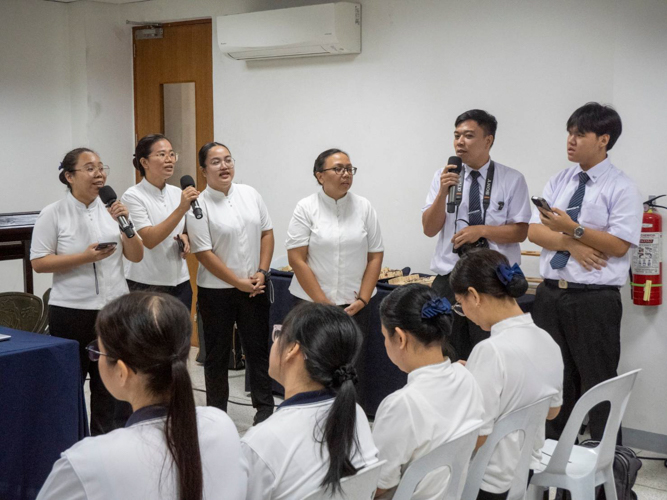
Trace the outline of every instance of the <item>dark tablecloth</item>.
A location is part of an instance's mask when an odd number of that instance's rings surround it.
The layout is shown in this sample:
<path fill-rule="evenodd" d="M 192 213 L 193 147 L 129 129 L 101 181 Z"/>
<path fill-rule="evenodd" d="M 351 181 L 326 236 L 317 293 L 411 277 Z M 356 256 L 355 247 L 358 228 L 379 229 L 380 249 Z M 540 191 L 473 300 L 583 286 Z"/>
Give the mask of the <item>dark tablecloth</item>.
<path fill-rule="evenodd" d="M 0 342 L 0 500 L 34 499 L 60 454 L 88 434 L 88 425 L 79 364 L 78 344 L 73 341 L 0 327 L 0 333 L 13 336 L 10 340 Z"/>

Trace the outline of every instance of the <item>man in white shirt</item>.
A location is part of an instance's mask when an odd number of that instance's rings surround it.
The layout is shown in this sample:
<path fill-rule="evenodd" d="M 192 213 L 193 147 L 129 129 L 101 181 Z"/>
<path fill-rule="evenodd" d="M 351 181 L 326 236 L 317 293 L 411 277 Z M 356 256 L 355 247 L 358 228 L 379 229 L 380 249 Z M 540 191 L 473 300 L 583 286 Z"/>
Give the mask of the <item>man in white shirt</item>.
<path fill-rule="evenodd" d="M 459 258 L 457 251 L 464 251 L 471 246 L 485 245 L 504 254 L 512 264 L 520 262 L 520 243 L 526 239 L 531 211 L 526 181 L 521 173 L 491 160 L 490 150 L 495 140 L 497 125 L 496 118 L 483 110 L 473 109 L 462 114 L 455 120 L 454 146 L 456 154 L 463 160 L 462 185 L 458 186 L 461 176 L 450 171 L 456 166 L 448 165 L 435 173 L 422 212 L 423 231 L 428 237 L 439 236 L 431 264 L 431 270 L 438 275 L 433 284 L 434 289 L 453 303 L 455 299 L 448 282 L 449 275 Z M 476 344 L 490 335 L 465 318 L 456 316 L 452 328 L 451 342 L 459 359 L 466 359 Z M 460 197 L 456 212 L 448 214 L 446 208 L 449 190 L 452 186 L 457 187 Z"/>
<path fill-rule="evenodd" d="M 561 348 L 564 362 L 564 403 L 560 415 L 547 426 L 547 437 L 558 439 L 578 398 L 589 389 L 603 381 L 615 377 L 620 355 L 620 329 L 622 308 L 619 288 L 625 284 L 630 264 L 629 249 L 638 244 L 641 230 L 642 208 L 641 196 L 635 184 L 628 176 L 611 164 L 607 155 L 622 132 L 621 117 L 611 107 L 589 102 L 575 111 L 567 122 L 567 159 L 575 164 L 552 177 L 544 189 L 543 197 L 553 211 L 539 209 L 534 212 L 529 229 L 529 240 L 543 247 L 540 259 L 540 272 L 545 281 L 538 287 L 532 314 L 537 325 L 549 332 Z M 605 402 L 589 414 L 590 437 L 599 441 L 603 434 L 608 406 Z"/>

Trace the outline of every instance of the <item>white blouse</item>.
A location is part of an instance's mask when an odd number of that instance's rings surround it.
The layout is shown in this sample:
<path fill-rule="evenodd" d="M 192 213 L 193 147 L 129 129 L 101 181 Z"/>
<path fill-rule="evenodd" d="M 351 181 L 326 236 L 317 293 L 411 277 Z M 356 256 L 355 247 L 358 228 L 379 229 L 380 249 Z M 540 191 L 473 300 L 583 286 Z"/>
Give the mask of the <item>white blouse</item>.
<path fill-rule="evenodd" d="M 465 367 L 475 376 L 484 396 L 485 418 L 479 435 L 489 435 L 492 431 L 496 420 L 513 411 L 538 401 L 548 396 L 552 396 L 550 407 L 562 406 L 563 374 L 564 369 L 560 348 L 547 332 L 535 325 L 529 313 L 504 320 L 492 326 L 489 338 L 475 345 Z M 519 432 L 514 432 L 499 442 L 487 468 L 481 488 L 489 493 L 502 493 L 509 490 L 520 455 Z M 545 423 L 538 428 L 531 468 L 539 466 L 545 436 Z"/>
<path fill-rule="evenodd" d="M 456 439 L 482 424 L 484 412 L 483 396 L 473 376 L 461 364 L 448 361 L 422 367 L 409 373 L 407 385 L 386 397 L 378 408 L 373 429 L 373 438 L 379 450 L 379 459 L 388 461 L 382 467 L 378 487 L 393 490 L 381 498 L 390 498 L 408 466 L 414 461 L 446 442 Z M 437 500 L 443 497 L 449 481 L 449 471 L 437 469 L 426 476 L 419 484 L 412 497 L 416 500 Z M 467 466 L 471 456 L 461 458 Z"/>
<path fill-rule="evenodd" d="M 152 249 L 145 247 L 142 261 L 135 263 L 125 260 L 125 275 L 127 279 L 144 284 L 160 286 L 176 286 L 190 279 L 186 261 L 180 255 L 178 243 L 173 238 L 178 234 L 183 233 L 185 226 L 185 217 L 183 217 L 174 230 L 160 243 Z M 142 229 L 158 225 L 168 218 L 180 204 L 181 196 L 181 190 L 174 186 L 168 184 L 161 190 L 149 182 L 145 178 L 138 184 L 131 187 L 123 194 L 121 201 L 128 209 L 137 233 Z"/>
<path fill-rule="evenodd" d="M 70 255 L 84 252 L 93 243 L 117 242 L 116 250 L 108 257 L 94 263 L 85 264 L 68 270 L 53 273 L 53 283 L 49 304 L 62 307 L 87 310 L 100 310 L 108 303 L 129 291 L 125 280 L 122 253 L 123 247 L 120 230 L 117 222 L 113 220 L 107 209 L 98 197 L 87 207 L 69 192 L 64 199 L 49 205 L 42 210 L 35 224 L 32 237 L 30 257 L 32 261 L 50 255 Z"/>
<path fill-rule="evenodd" d="M 242 439 L 241 446 L 249 465 L 248 500 L 286 500 L 301 499 L 318 489 L 328 470 L 328 453 L 326 445 L 321 447 L 320 441 L 325 418 L 334 401 L 334 397 L 323 390 L 298 394 L 286 400 L 270 418 L 258 425 L 249 429 Z M 377 462 L 377 450 L 374 444 L 367 418 L 360 406 L 356 404 L 356 435 L 360 448 L 356 450 L 351 461 L 358 470 Z"/>
<path fill-rule="evenodd" d="M 383 252 L 383 245 L 379 222 L 375 211 L 367 199 L 349 192 L 342 198 L 337 201 L 320 191 L 298 202 L 288 228 L 288 235 L 285 245 L 288 250 L 308 246 L 307 264 L 314 274 L 327 299 L 337 305 L 350 304 L 356 300 L 355 293 L 359 292 L 369 253 Z M 312 301 L 300 284 L 295 274 L 290 285 L 290 292 L 295 296 L 304 300 Z"/>
<path fill-rule="evenodd" d="M 242 279 L 249 278 L 258 271 L 260 262 L 261 232 L 273 229 L 268 211 L 260 194 L 252 187 L 241 184 L 232 184 L 227 195 L 207 186 L 198 199 L 203 215 L 202 219 L 196 219 L 190 210 L 187 216 L 187 225 L 192 254 L 210 250 L 238 277 Z M 234 288 L 231 284 L 219 279 L 200 264 L 197 279 L 198 286 L 215 289 Z"/>
<path fill-rule="evenodd" d="M 177 473 L 164 439 L 164 418 L 154 418 L 98 436 L 85 438 L 63 453 L 61 457 L 55 464 L 37 498 L 41 500 L 107 500 L 112 499 L 135 500 L 157 500 L 178 498 Z M 197 407 L 197 426 L 203 473 L 203 497 L 208 499 L 245 500 L 248 477 L 247 464 L 241 452 L 238 433 L 231 419 L 222 411 L 212 407 Z"/>

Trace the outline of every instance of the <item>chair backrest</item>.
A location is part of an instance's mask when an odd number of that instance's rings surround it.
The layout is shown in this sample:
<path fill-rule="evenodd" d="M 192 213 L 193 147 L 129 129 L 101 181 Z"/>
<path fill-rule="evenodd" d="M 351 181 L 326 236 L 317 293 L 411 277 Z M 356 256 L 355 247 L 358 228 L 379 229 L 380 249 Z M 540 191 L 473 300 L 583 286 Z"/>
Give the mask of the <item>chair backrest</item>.
<path fill-rule="evenodd" d="M 48 305 L 50 297 L 51 287 L 45 291 L 42 298 L 43 306 L 42 318 L 41 316 L 38 326 L 35 331 L 37 333 L 48 334 L 48 326 L 49 314 Z"/>
<path fill-rule="evenodd" d="M 479 448 L 470 465 L 464 490 L 461 500 L 475 500 L 478 495 L 486 470 L 498 443 L 509 434 L 518 431 L 523 431 L 523 441 L 519 461 L 515 469 L 515 474 L 507 499 L 511 500 L 517 498 L 522 499 L 525 494 L 531 458 L 539 425 L 546 421 L 552 396 L 548 396 L 532 404 L 516 410 L 500 418 L 495 424 L 493 430 L 482 447 Z"/>
<path fill-rule="evenodd" d="M 346 477 L 341 480 L 341 491 L 333 495 L 328 491 L 323 488 L 318 489 L 307 496 L 303 500 L 373 500 L 377 488 L 381 467 L 386 463 L 385 459 L 372 465 L 359 470 L 355 475 Z"/>
<path fill-rule="evenodd" d="M 420 481 L 430 472 L 441 467 L 447 467 L 449 471 L 449 480 L 443 500 L 459 500 L 468 465 L 478 437 L 480 425 L 471 430 L 467 433 L 453 440 L 444 443 L 427 454 L 412 462 L 402 476 L 399 484 L 393 496 L 393 500 L 410 500 Z"/>
<path fill-rule="evenodd" d="M 544 473 L 565 474 L 567 465 L 580 428 L 585 417 L 593 407 L 603 402 L 609 402 L 611 406 L 602 439 L 599 446 L 596 461 L 596 470 L 606 467 L 613 463 L 617 436 L 621 421 L 628 403 L 633 386 L 641 369 L 637 369 L 603 382 L 590 389 L 578 400 L 571 414 Z"/>
<path fill-rule="evenodd" d="M 35 332 L 39 327 L 43 312 L 42 301 L 39 297 L 31 294 L 20 292 L 6 292 L 0 294 L 0 326 L 31 332 Z"/>

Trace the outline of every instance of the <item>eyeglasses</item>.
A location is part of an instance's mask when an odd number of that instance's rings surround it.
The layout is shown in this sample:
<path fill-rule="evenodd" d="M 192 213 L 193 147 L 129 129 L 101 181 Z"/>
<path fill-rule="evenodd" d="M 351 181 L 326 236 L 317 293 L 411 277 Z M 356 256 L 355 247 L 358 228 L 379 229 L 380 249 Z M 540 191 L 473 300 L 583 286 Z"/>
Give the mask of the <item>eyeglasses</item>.
<path fill-rule="evenodd" d="M 358 169 L 356 167 L 348 166 L 346 167 L 340 166 L 330 168 L 321 170 L 321 172 L 324 172 L 332 170 L 336 174 L 340 176 L 341 175 L 345 172 L 346 173 L 353 176 L 355 175 Z"/>
<path fill-rule="evenodd" d="M 452 306 L 452 310 L 458 315 L 462 317 L 464 317 L 466 316 L 462 308 L 462 305 L 458 302 L 457 302 Z"/>
<path fill-rule="evenodd" d="M 108 176 L 110 172 L 110 167 L 106 165 L 92 166 L 94 165 L 89 165 L 81 169 L 74 169 L 71 171 L 79 171 L 86 172 L 90 175 L 94 175 L 97 173 L 101 173 Z"/>
<path fill-rule="evenodd" d="M 178 161 L 179 155 L 178 153 L 172 151 L 172 152 L 167 153 L 163 151 L 150 156 L 154 156 L 158 158 L 163 161 L 168 157 L 174 161 Z"/>
<path fill-rule="evenodd" d="M 276 342 L 277 338 L 278 338 L 282 328 L 282 325 L 275 324 L 273 328 L 271 337 L 272 341 L 272 342 Z"/>
<path fill-rule="evenodd" d="M 115 359 L 105 353 L 102 353 L 99 349 L 98 339 L 95 339 L 87 345 L 86 349 L 88 352 L 88 356 L 91 361 L 95 362 L 99 361 L 101 355 L 106 356 L 110 359 Z"/>
<path fill-rule="evenodd" d="M 214 167 L 218 168 L 223 164 L 230 169 L 234 168 L 235 164 L 235 159 L 231 157 L 227 157 L 223 159 L 218 158 L 214 158 L 210 161 L 210 165 Z"/>

